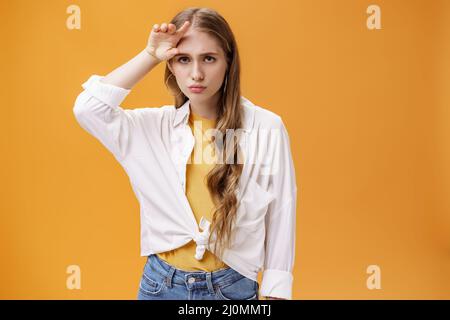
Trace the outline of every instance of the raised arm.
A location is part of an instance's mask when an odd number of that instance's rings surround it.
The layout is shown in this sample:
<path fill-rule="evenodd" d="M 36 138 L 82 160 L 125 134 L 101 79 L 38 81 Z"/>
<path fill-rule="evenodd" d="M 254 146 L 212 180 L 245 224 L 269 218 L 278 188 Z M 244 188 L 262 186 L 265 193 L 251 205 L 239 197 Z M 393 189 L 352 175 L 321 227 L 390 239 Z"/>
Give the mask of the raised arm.
<path fill-rule="evenodd" d="M 93 75 L 82 85 L 84 91 L 80 93 L 76 99 L 73 111 L 80 126 L 96 138 L 119 160 L 125 158 L 132 143 L 134 129 L 142 117 L 144 112 L 148 115 L 153 114 L 160 114 L 155 110 L 147 110 L 154 108 L 123 109 L 120 105 L 129 93 L 132 87 L 160 62 L 171 58 L 178 53 L 177 44 L 189 26 L 189 22 L 185 22 L 179 30 L 175 30 L 175 25 L 162 23 L 161 28 L 156 23 L 153 27 L 146 48 L 130 60 L 105 76 Z"/>
<path fill-rule="evenodd" d="M 160 26 L 157 24 L 154 25 L 150 34 L 146 48 L 129 61 L 114 70 L 104 77 L 101 81 L 105 83 L 114 85 L 126 89 L 130 89 L 158 64 L 164 60 L 169 60 L 179 51 L 176 47 L 179 41 L 188 28 L 190 23 L 187 20 L 182 27 L 177 31 L 174 24 L 168 24 L 164 23 Z"/>

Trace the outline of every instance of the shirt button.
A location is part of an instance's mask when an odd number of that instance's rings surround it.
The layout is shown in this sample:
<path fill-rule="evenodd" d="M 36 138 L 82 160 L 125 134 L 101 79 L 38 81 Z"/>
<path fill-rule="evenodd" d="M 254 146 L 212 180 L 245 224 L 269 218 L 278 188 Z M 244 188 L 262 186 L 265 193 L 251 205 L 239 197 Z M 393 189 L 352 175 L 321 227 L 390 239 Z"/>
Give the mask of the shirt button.
<path fill-rule="evenodd" d="M 191 284 L 195 282 L 196 281 L 195 278 L 192 277 L 188 279 L 188 282 Z"/>

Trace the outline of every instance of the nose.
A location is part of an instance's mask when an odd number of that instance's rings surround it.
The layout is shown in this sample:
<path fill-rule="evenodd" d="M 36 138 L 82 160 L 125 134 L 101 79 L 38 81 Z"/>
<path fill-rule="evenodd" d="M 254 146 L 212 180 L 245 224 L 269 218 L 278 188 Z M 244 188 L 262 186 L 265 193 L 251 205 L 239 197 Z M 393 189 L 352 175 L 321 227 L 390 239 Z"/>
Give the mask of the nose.
<path fill-rule="evenodd" d="M 199 63 L 198 62 L 194 62 L 193 65 L 191 72 L 191 76 L 194 81 L 198 81 L 203 79 L 204 77 L 203 71 L 202 71 Z"/>

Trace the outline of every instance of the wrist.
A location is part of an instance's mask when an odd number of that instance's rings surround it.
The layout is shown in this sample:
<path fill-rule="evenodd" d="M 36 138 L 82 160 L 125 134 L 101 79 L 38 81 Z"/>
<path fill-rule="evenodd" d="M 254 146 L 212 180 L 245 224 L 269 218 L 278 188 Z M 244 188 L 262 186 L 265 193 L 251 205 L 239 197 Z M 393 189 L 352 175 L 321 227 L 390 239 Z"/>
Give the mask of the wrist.
<path fill-rule="evenodd" d="M 144 50 L 149 56 L 158 62 L 159 62 L 163 61 L 157 57 L 153 49 L 151 48 L 146 47 Z"/>

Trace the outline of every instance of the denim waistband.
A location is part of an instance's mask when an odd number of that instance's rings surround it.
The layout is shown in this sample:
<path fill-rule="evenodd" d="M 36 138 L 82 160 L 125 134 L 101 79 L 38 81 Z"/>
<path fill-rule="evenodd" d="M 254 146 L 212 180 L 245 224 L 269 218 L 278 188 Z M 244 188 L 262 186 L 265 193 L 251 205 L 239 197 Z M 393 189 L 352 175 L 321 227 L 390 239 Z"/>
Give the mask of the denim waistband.
<path fill-rule="evenodd" d="M 196 282 L 190 283 L 191 286 L 200 287 L 206 286 L 209 278 L 213 286 L 216 285 L 225 286 L 233 283 L 245 277 L 234 269 L 230 267 L 223 268 L 218 270 L 209 272 L 207 271 L 190 271 L 178 269 L 161 259 L 155 254 L 150 254 L 145 267 L 147 270 L 152 266 L 151 270 L 148 272 L 156 272 L 163 277 L 168 278 L 169 282 L 180 284 L 188 284 L 190 278 L 194 278 Z"/>

